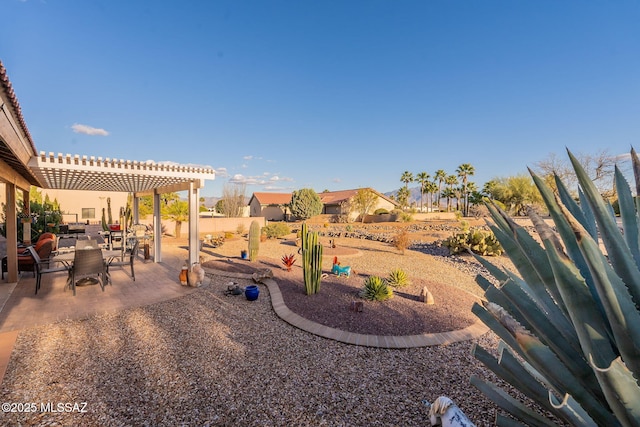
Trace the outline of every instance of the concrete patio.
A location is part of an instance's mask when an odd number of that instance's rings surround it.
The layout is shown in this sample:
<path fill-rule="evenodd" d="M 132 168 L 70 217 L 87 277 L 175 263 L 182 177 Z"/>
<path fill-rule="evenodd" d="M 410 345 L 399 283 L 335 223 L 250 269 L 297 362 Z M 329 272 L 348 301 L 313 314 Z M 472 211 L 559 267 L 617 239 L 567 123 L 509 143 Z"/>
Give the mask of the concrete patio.
<path fill-rule="evenodd" d="M 17 283 L 0 283 L 0 383 L 1 383 L 17 336 L 20 330 L 35 326 L 42 325 L 69 319 L 81 319 L 98 314 L 151 304 L 183 296 L 194 292 L 198 289 L 181 286 L 178 280 L 179 271 L 188 253 L 187 248 L 176 246 L 165 253 L 161 263 L 145 261 L 140 253 L 135 263 L 136 281 L 132 280 L 128 266 L 110 269 L 112 284 L 105 286 L 104 293 L 98 285 L 77 287 L 75 298 L 70 288 L 65 290 L 67 274 L 63 272 L 43 275 L 40 291 L 35 295 L 35 279 L 31 272 L 22 272 L 20 279 Z"/>

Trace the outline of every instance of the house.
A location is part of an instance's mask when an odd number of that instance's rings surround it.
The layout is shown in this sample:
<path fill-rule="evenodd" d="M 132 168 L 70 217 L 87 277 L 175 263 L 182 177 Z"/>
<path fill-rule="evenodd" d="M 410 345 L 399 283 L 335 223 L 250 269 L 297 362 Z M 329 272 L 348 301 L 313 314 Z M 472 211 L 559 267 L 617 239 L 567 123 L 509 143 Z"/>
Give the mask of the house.
<path fill-rule="evenodd" d="M 288 214 L 288 206 L 291 201 L 292 193 L 279 193 L 257 192 L 251 196 L 248 204 L 249 206 L 249 216 L 254 217 L 263 217 L 269 221 L 282 221 L 286 219 Z"/>
<path fill-rule="evenodd" d="M 340 215 L 349 214 L 349 220 L 354 221 L 359 219 L 361 213 L 356 211 L 348 211 L 348 204 L 352 199 L 361 189 L 353 189 L 339 191 L 318 193 L 323 205 L 323 214 L 327 214 Z M 397 202 L 378 192 L 370 188 L 364 188 L 373 192 L 378 198 L 367 214 L 371 214 L 378 209 L 383 209 L 390 211 L 399 207 Z"/>
<path fill-rule="evenodd" d="M 289 212 L 288 207 L 291 202 L 292 193 L 263 193 L 254 193 L 249 201 L 250 211 L 250 216 L 255 217 L 262 216 L 271 221 L 280 221 L 288 219 Z M 323 192 L 318 194 L 323 205 L 322 214 L 337 215 L 347 214 L 347 202 L 351 200 L 357 193 L 361 189 L 355 189 L 351 190 L 346 190 L 330 192 Z M 385 209 L 390 211 L 398 207 L 397 202 L 378 192 L 372 189 L 368 189 L 378 196 L 378 200 L 371 209 L 369 214 L 378 209 Z M 349 220 L 356 220 L 360 216 L 360 212 L 349 212 Z"/>

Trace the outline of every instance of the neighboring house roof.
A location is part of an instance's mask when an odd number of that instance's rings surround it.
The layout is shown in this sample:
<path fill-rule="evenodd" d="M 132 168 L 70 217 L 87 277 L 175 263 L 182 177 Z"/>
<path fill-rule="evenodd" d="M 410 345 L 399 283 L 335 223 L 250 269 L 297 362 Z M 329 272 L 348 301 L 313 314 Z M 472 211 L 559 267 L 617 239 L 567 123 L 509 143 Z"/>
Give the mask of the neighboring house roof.
<path fill-rule="evenodd" d="M 275 193 L 261 192 L 257 192 L 252 194 L 252 199 L 254 198 L 258 201 L 260 205 L 288 205 L 291 201 L 292 193 Z M 251 205 L 251 199 L 249 203 Z"/>
<path fill-rule="evenodd" d="M 354 189 L 350 190 L 346 190 L 330 192 L 324 192 L 319 194 L 320 199 L 324 205 L 336 205 L 346 201 L 350 199 L 358 193 L 362 189 Z M 381 198 L 396 206 L 399 204 L 397 202 L 389 198 L 383 194 L 376 191 L 370 188 L 366 188 L 371 191 Z"/>
<path fill-rule="evenodd" d="M 288 205 L 291 201 L 292 193 L 279 193 L 257 192 L 252 194 L 249 205 L 254 198 L 263 206 L 270 205 Z M 351 190 L 345 190 L 319 193 L 318 195 L 321 201 L 325 205 L 337 205 L 355 196 L 360 189 L 353 189 Z M 368 189 L 379 197 L 397 206 L 397 202 L 370 188 Z"/>

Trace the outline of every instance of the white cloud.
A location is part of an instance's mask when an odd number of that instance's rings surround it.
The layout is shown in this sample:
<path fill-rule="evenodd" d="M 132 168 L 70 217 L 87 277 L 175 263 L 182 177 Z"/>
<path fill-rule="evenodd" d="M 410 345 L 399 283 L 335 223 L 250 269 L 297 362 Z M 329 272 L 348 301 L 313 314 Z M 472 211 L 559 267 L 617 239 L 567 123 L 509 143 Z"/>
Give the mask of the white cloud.
<path fill-rule="evenodd" d="M 86 125 L 75 123 L 71 127 L 74 132 L 88 135 L 92 135 L 105 136 L 109 135 L 109 132 L 104 129 L 94 127 Z"/>

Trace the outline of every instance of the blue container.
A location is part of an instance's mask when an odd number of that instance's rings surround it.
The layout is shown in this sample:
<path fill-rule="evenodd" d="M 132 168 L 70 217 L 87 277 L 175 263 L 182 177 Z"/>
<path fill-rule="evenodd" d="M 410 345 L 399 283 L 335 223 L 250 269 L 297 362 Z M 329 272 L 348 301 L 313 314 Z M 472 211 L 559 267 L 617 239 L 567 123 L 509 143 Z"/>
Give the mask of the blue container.
<path fill-rule="evenodd" d="M 247 300 L 252 301 L 257 300 L 257 299 L 259 295 L 259 290 L 258 286 L 254 285 L 250 285 L 246 287 L 245 291 L 245 295 L 247 299 Z"/>

